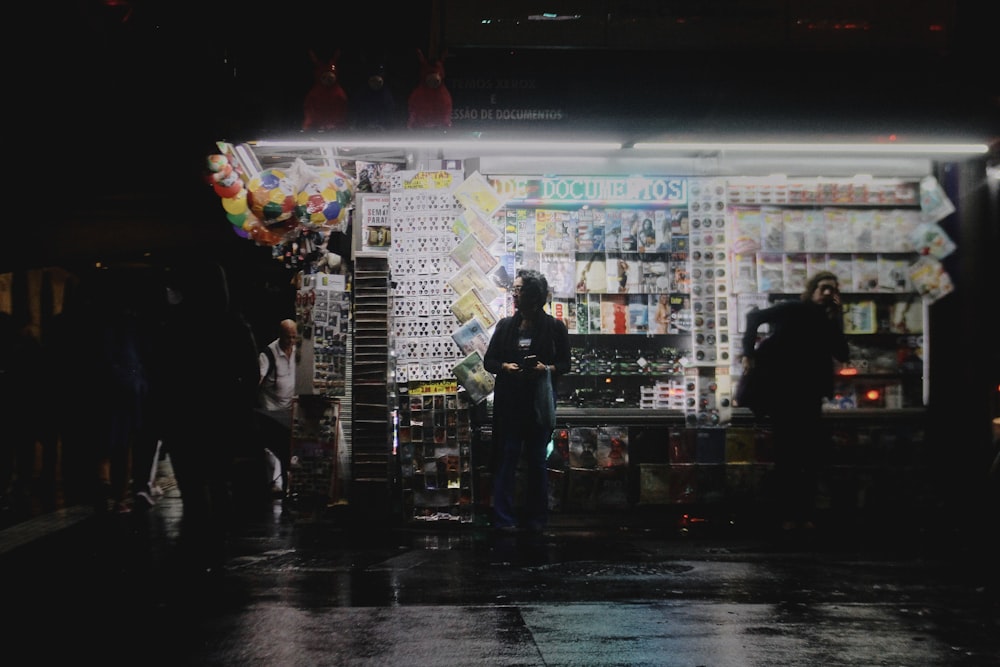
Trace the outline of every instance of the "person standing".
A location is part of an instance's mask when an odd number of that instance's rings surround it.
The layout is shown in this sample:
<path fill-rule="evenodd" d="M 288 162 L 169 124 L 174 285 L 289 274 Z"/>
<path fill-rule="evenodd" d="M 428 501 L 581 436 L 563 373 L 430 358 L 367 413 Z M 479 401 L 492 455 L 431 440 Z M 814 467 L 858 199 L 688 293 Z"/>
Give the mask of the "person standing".
<path fill-rule="evenodd" d="M 240 312 L 231 307 L 227 274 L 223 266 L 213 261 L 201 261 L 163 269 L 165 310 L 159 325 L 151 376 L 155 399 L 156 426 L 170 459 L 181 497 L 183 509 L 181 543 L 193 566 L 206 572 L 217 571 L 224 561 L 227 532 L 233 509 L 231 487 L 237 448 L 252 437 L 252 425 L 258 385 L 257 346 L 253 332 Z M 148 467 L 141 470 L 144 481 L 149 473 Z"/>
<path fill-rule="evenodd" d="M 521 269 L 512 284 L 515 314 L 498 321 L 484 357 L 484 368 L 496 376 L 493 413 L 494 437 L 499 447 L 499 462 L 494 477 L 493 499 L 494 529 L 507 532 L 517 531 L 519 524 L 514 498 L 518 464 L 523 451 L 526 464 L 523 526 L 534 533 L 545 529 L 548 512 L 548 477 L 546 467 L 546 450 L 552 434 L 551 412 L 547 416 L 537 410 L 538 385 L 548 380 L 552 388 L 552 402 L 548 407 L 554 406 L 557 378 L 570 369 L 569 335 L 566 325 L 543 310 L 549 296 L 547 279 L 538 271 Z"/>
<path fill-rule="evenodd" d="M 822 401 L 833 394 L 834 360 L 848 361 L 848 345 L 843 330 L 843 319 L 838 280 L 835 274 L 823 271 L 811 277 L 799 299 L 780 302 L 766 308 L 748 312 L 742 343 L 744 373 L 754 365 L 766 369 L 771 397 L 769 411 L 773 430 L 775 463 L 774 470 L 777 508 L 782 514 L 781 529 L 811 528 L 822 463 L 830 445 L 822 424 Z M 769 326 L 769 336 L 761 344 L 757 343 L 759 328 L 765 324 Z"/>
<path fill-rule="evenodd" d="M 296 384 L 296 355 L 298 332 L 296 321 L 292 319 L 284 319 L 279 324 L 278 337 L 269 343 L 260 353 L 258 358 L 259 372 L 259 413 L 265 417 L 259 421 L 265 448 L 269 450 L 279 462 L 280 469 L 271 481 L 277 483 L 280 476 L 280 493 L 287 496 L 291 446 L 292 410 Z"/>

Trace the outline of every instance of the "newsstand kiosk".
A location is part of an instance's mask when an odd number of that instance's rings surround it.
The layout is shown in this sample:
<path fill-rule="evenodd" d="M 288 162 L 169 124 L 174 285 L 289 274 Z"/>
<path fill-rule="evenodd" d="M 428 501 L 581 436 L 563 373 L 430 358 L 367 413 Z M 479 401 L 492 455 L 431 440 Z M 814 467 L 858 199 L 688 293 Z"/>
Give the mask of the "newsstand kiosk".
<path fill-rule="evenodd" d="M 844 325 L 850 341 L 850 361 L 837 369 L 836 390 L 825 407 L 835 452 L 820 504 L 832 512 L 903 511 L 920 500 L 934 462 L 928 437 L 933 308 L 956 290 L 948 263 L 963 241 L 954 231 L 982 226 L 982 210 L 959 211 L 938 178 L 946 170 L 977 174 L 988 147 L 974 144 L 847 145 L 836 143 L 756 144 L 646 141 L 592 136 L 513 138 L 412 135 L 270 139 L 240 144 L 219 143 L 217 190 L 235 233 L 273 250 L 300 275 L 299 310 L 309 382 L 302 393 L 337 403 L 312 421 L 336 425 L 343 432 L 339 448 L 300 447 L 299 463 L 337 481 L 337 491 L 326 495 L 386 521 L 474 526 L 488 521 L 491 378 L 481 363 L 495 321 L 512 312 L 510 285 L 517 268 L 536 268 L 547 276 L 551 290 L 549 311 L 567 323 L 571 336 L 573 370 L 560 380 L 556 427 L 549 450 L 552 511 L 621 517 L 640 512 L 670 520 L 745 516 L 767 497 L 770 466 L 769 429 L 733 400 L 746 312 L 799 294 L 809 274 L 821 269 L 837 272 L 844 292 Z M 351 257 L 332 258 L 322 245 L 331 230 L 352 235 Z M 301 473 L 311 495 L 329 483 Z M 341 460 L 338 476 L 321 461 Z"/>

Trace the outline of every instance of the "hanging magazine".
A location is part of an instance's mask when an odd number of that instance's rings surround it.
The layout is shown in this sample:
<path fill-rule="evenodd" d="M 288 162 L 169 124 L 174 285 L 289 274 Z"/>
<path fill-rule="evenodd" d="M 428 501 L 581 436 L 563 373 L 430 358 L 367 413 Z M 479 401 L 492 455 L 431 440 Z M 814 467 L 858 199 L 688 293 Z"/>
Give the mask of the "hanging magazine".
<path fill-rule="evenodd" d="M 453 372 L 458 382 L 469 394 L 469 398 L 474 404 L 478 404 L 488 397 L 493 391 L 495 383 L 494 375 L 485 370 L 482 357 L 478 351 L 474 351 L 453 367 Z"/>

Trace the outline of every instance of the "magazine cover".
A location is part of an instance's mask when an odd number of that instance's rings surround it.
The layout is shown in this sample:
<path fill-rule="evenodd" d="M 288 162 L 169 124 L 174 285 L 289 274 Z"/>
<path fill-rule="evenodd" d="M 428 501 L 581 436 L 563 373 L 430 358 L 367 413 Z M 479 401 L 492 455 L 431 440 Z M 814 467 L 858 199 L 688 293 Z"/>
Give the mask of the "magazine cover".
<path fill-rule="evenodd" d="M 890 328 L 892 333 L 914 334 L 923 332 L 923 324 L 922 301 L 918 296 L 912 295 L 905 297 L 900 297 L 890 306 Z"/>
<path fill-rule="evenodd" d="M 843 304 L 843 329 L 845 334 L 872 334 L 877 332 L 876 306 L 875 302 L 871 300 L 854 301 Z"/>
<path fill-rule="evenodd" d="M 622 247 L 621 243 L 622 231 L 622 211 L 618 209 L 605 210 L 605 233 L 604 235 L 606 252 L 611 253 L 621 252 Z"/>
<path fill-rule="evenodd" d="M 484 369 L 482 356 L 478 352 L 474 351 L 457 364 L 452 370 L 459 384 L 466 389 L 473 404 L 478 404 L 487 398 L 493 391 L 495 384 L 495 377 Z"/>
<path fill-rule="evenodd" d="M 807 246 L 807 239 L 805 215 L 805 211 L 801 209 L 785 209 L 783 212 L 783 232 L 784 236 L 783 243 L 785 252 L 805 252 L 809 246 Z"/>
<path fill-rule="evenodd" d="M 600 472 L 597 477 L 597 486 L 595 496 L 595 504 L 597 508 L 614 509 L 625 509 L 628 505 L 628 481 L 627 470 L 615 467 L 606 469 Z"/>
<path fill-rule="evenodd" d="M 594 210 L 589 208 L 579 211 L 577 221 L 576 247 L 575 251 L 579 253 L 590 253 L 595 251 L 593 227 Z"/>
<path fill-rule="evenodd" d="M 620 252 L 636 252 L 638 248 L 638 237 L 642 224 L 641 211 L 634 209 L 623 209 L 621 212 L 621 231 Z"/>
<path fill-rule="evenodd" d="M 483 220 L 489 220 L 503 204 L 503 200 L 482 174 L 477 170 L 471 174 L 460 184 L 454 190 L 454 197 L 465 207 L 473 210 L 480 215 Z"/>
<path fill-rule="evenodd" d="M 746 331 L 747 314 L 752 311 L 767 308 L 770 304 L 769 299 L 767 294 L 759 293 L 748 293 L 737 296 L 737 331 L 740 335 Z M 758 329 L 759 334 L 767 334 L 767 325 L 765 324 Z"/>
<path fill-rule="evenodd" d="M 473 288 L 462 295 L 451 305 L 451 311 L 458 318 L 459 322 L 463 324 L 474 317 L 479 317 L 483 325 L 488 329 L 493 327 L 498 319 L 487 302 L 477 289 Z"/>
<path fill-rule="evenodd" d="M 910 236 L 911 245 L 919 255 L 928 255 L 941 260 L 954 252 L 956 245 L 945 231 L 936 223 L 923 223 L 915 227 Z"/>
<path fill-rule="evenodd" d="M 371 250 L 383 252 L 388 252 L 392 242 L 391 231 L 390 198 L 389 194 L 360 194 L 356 197 L 360 230 L 361 250 Z"/>
<path fill-rule="evenodd" d="M 920 211 L 922 219 L 929 222 L 937 222 L 952 214 L 956 209 L 940 184 L 934 176 L 928 175 L 921 179 L 919 187 L 920 195 Z"/>
<path fill-rule="evenodd" d="M 954 286 L 949 275 L 940 262 L 936 258 L 929 256 L 921 256 L 910 266 L 909 273 L 910 281 L 919 294 L 933 302 L 953 291 Z"/>
<path fill-rule="evenodd" d="M 571 427 L 569 437 L 569 459 L 570 467 L 575 468 L 594 469 L 598 467 L 597 450 L 598 446 L 597 427 Z"/>
<path fill-rule="evenodd" d="M 589 332 L 593 334 L 600 333 L 614 333 L 610 330 L 606 331 L 602 329 L 602 302 L 603 295 L 599 294 L 590 294 L 585 296 L 587 296 L 588 302 Z"/>
<path fill-rule="evenodd" d="M 628 466 L 628 449 L 629 439 L 627 426 L 619 425 L 598 426 L 597 433 L 597 447 L 596 451 L 597 467 L 604 468 Z"/>
<path fill-rule="evenodd" d="M 874 210 L 868 209 L 852 209 L 849 213 L 850 224 L 853 231 L 853 239 L 854 243 L 852 250 L 856 252 L 872 252 L 876 249 L 874 245 L 875 215 Z"/>
<path fill-rule="evenodd" d="M 490 340 L 489 332 L 478 317 L 474 316 L 467 321 L 451 334 L 453 340 L 461 351 L 463 355 L 468 355 L 473 352 L 477 352 L 484 357 Z"/>
<path fill-rule="evenodd" d="M 754 256 L 761 248 L 761 218 L 760 209 L 756 207 L 734 206 L 729 208 L 729 215 L 731 222 L 731 228 L 730 235 L 732 252 L 746 256 Z"/>
<path fill-rule="evenodd" d="M 762 207 L 761 212 L 761 250 L 766 253 L 773 252 L 781 252 L 785 250 L 784 245 L 784 224 L 783 226 L 784 213 L 783 209 L 772 207 Z"/>
<path fill-rule="evenodd" d="M 601 323 L 600 328 L 602 333 L 607 334 L 611 333 L 616 334 L 627 334 L 628 310 L 627 295 L 607 295 L 599 296 L 600 300 Z"/>
<path fill-rule="evenodd" d="M 605 240 L 606 226 L 606 211 L 602 209 L 588 209 L 592 214 L 590 222 L 590 227 L 592 235 L 592 250 L 595 252 L 604 252 L 606 248 Z"/>
<path fill-rule="evenodd" d="M 837 276 L 839 283 L 843 289 L 852 289 L 854 284 L 853 275 L 853 259 L 850 254 L 838 253 L 832 253 L 827 255 L 827 265 L 829 270 Z"/>
<path fill-rule="evenodd" d="M 628 295 L 628 316 L 627 333 L 649 333 L 649 310 L 647 302 L 647 295 L 635 294 L 633 295 Z"/>
<path fill-rule="evenodd" d="M 608 291 L 606 262 L 603 254 L 595 254 L 589 259 L 576 258 L 576 278 L 575 293 L 589 292 L 600 294 Z"/>
<path fill-rule="evenodd" d="M 658 256 L 654 257 L 645 258 L 641 260 L 641 268 L 642 278 L 640 286 L 640 292 L 648 294 L 664 293 L 669 292 L 670 286 L 670 268 L 669 257 Z"/>
<path fill-rule="evenodd" d="M 641 267 L 637 258 L 628 258 L 621 256 L 617 258 L 610 258 L 606 263 L 607 276 L 606 281 L 608 287 L 606 291 L 610 293 L 626 294 L 631 293 L 639 293 L 639 284 L 641 280 Z"/>
<path fill-rule="evenodd" d="M 681 213 L 681 209 L 659 209 L 654 212 L 654 225 L 656 238 L 656 242 L 654 251 L 658 253 L 669 253 L 671 250 L 671 230 L 673 225 L 672 218 L 675 215 L 679 216 Z"/>
<path fill-rule="evenodd" d="M 503 239 L 503 244 L 504 252 L 509 253 L 515 253 L 517 250 L 517 238 L 518 234 L 517 225 L 517 212 L 515 209 L 505 208 L 497 214 L 502 219 Z"/>
<path fill-rule="evenodd" d="M 576 332 L 576 311 L 575 307 L 576 301 L 575 295 L 572 299 L 567 299 L 555 297 L 551 300 L 550 309 L 552 316 L 566 324 L 568 332 L 572 334 Z"/>
<path fill-rule="evenodd" d="M 587 294 L 578 294 L 576 298 L 576 333 L 581 334 L 585 334 L 590 333 L 589 320 L 589 303 Z"/>
<path fill-rule="evenodd" d="M 669 294 L 665 293 L 647 295 L 647 306 L 648 312 L 647 316 L 650 332 L 654 334 L 664 334 L 671 333 L 669 329 L 671 311 L 669 299 Z"/>
<path fill-rule="evenodd" d="M 785 292 L 794 293 L 801 293 L 805 289 L 808 278 L 807 274 L 808 270 L 807 255 L 804 253 L 785 253 L 783 260 L 783 283 Z"/>
<path fill-rule="evenodd" d="M 803 212 L 803 223 L 806 235 L 805 243 L 810 252 L 818 253 L 827 251 L 828 247 L 828 243 L 826 229 L 826 218 L 822 211 L 810 209 Z"/>
<path fill-rule="evenodd" d="M 356 161 L 355 166 L 358 182 L 357 189 L 358 193 L 367 192 L 388 194 L 390 190 L 390 176 L 400 169 L 400 165 L 395 163 L 384 163 L 360 161 Z"/>
<path fill-rule="evenodd" d="M 827 207 L 822 210 L 824 216 L 828 251 L 836 253 L 850 252 L 854 246 L 853 229 L 849 222 L 848 210 L 841 208 Z"/>
<path fill-rule="evenodd" d="M 491 223 L 483 219 L 474 211 L 468 209 L 455 218 L 450 229 L 458 239 L 462 239 L 471 234 L 477 237 L 481 244 L 488 249 L 492 248 L 502 237 L 501 231 Z"/>
<path fill-rule="evenodd" d="M 498 297 L 500 293 L 499 289 L 489 277 L 474 263 L 468 263 L 459 268 L 447 281 L 457 295 L 461 295 L 472 289 L 477 289 L 488 304 Z"/>
<path fill-rule="evenodd" d="M 829 267 L 827 255 L 824 253 L 807 253 L 806 257 L 807 269 L 807 275 L 812 276 L 823 271 L 829 271 Z"/>
<path fill-rule="evenodd" d="M 647 210 L 639 212 L 639 226 L 636 235 L 637 251 L 641 253 L 651 253 L 656 252 L 657 242 L 656 226 L 654 223 L 654 212 Z"/>
<path fill-rule="evenodd" d="M 534 210 L 535 243 L 533 250 L 538 253 L 545 252 L 549 246 L 553 245 L 553 240 L 556 236 L 555 221 L 555 211 L 548 209 L 538 208 Z"/>
<path fill-rule="evenodd" d="M 450 252 L 449 256 L 457 267 L 461 267 L 470 262 L 475 262 L 484 274 L 490 273 L 498 264 L 498 260 L 479 240 L 476 236 L 469 234 Z"/>
<path fill-rule="evenodd" d="M 757 277 L 756 254 L 733 254 L 732 259 L 733 283 L 733 292 L 738 294 L 753 293 L 757 292 Z"/>
<path fill-rule="evenodd" d="M 670 313 L 667 333 L 677 334 L 678 333 L 689 333 L 692 329 L 693 315 L 690 296 L 686 294 L 669 294 L 669 301 Z"/>
<path fill-rule="evenodd" d="M 784 271 L 783 262 L 784 258 L 783 254 L 779 253 L 762 252 L 757 255 L 757 282 L 759 291 L 766 293 L 779 293 L 785 291 L 783 279 Z"/>
<path fill-rule="evenodd" d="M 563 299 L 574 297 L 577 291 L 575 282 L 576 270 L 576 260 L 574 254 L 564 253 L 545 253 L 540 256 L 539 269 L 546 278 L 552 296 Z"/>
<path fill-rule="evenodd" d="M 888 292 L 909 292 L 913 290 L 909 280 L 909 267 L 910 261 L 904 257 L 880 254 L 878 258 L 878 285 L 879 291 Z"/>
<path fill-rule="evenodd" d="M 852 272 L 854 280 L 853 287 L 854 291 L 861 292 L 871 292 L 878 291 L 879 287 L 878 279 L 879 275 L 878 263 L 876 255 L 870 254 L 855 254 L 853 257 L 853 267 Z"/>

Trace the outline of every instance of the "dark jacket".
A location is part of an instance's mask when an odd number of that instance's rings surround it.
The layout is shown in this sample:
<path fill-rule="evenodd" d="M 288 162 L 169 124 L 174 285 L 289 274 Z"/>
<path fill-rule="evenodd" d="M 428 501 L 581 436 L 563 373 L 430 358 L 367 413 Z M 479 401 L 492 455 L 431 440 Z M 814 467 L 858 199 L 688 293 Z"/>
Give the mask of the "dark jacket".
<path fill-rule="evenodd" d="M 783 301 L 765 309 L 748 312 L 747 327 L 742 340 L 744 354 L 750 356 L 756 366 L 765 366 L 772 375 L 779 391 L 793 402 L 801 401 L 818 404 L 819 399 L 833 394 L 834 359 L 844 361 L 848 360 L 848 344 L 842 329 L 842 321 L 839 317 L 829 318 L 824 307 L 809 301 Z M 770 328 L 768 339 L 758 350 L 754 349 L 759 327 L 766 323 Z"/>
<path fill-rule="evenodd" d="M 527 353 L 519 349 L 519 330 L 523 318 L 518 311 L 513 316 L 499 320 L 491 339 L 484 360 L 485 369 L 496 376 L 493 412 L 495 430 L 499 431 L 508 425 L 522 424 L 534 421 L 534 383 L 538 380 L 527 373 L 514 375 L 501 372 L 502 363 L 522 363 L 525 354 L 535 354 L 542 363 L 556 367 L 552 374 L 553 392 L 557 387 L 558 377 L 570 370 L 569 338 L 566 324 L 543 312 L 537 317 L 535 328 L 531 333 L 531 344 Z"/>

